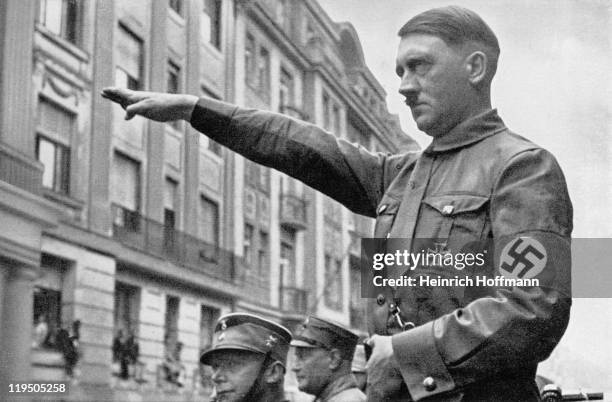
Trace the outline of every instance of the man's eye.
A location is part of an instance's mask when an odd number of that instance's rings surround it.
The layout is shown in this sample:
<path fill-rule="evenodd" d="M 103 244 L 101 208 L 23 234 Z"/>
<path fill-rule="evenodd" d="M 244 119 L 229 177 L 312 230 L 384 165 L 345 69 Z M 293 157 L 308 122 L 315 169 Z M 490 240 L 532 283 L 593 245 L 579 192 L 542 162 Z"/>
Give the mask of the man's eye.
<path fill-rule="evenodd" d="M 410 71 L 416 74 L 420 75 L 424 74 L 428 71 L 430 64 L 424 61 L 415 61 L 410 63 L 409 62 L 408 68 L 409 66 Z"/>

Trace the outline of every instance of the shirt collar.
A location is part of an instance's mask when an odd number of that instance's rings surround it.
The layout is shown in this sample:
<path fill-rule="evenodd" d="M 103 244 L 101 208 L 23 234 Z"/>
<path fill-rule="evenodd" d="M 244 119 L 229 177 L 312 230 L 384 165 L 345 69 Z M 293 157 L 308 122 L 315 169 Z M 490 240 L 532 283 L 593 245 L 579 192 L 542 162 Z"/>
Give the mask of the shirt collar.
<path fill-rule="evenodd" d="M 444 152 L 466 146 L 479 141 L 485 138 L 505 130 L 506 128 L 504 123 L 497 113 L 497 109 L 491 109 L 461 122 L 446 134 L 440 137 L 434 138 L 431 144 L 425 149 L 424 153 L 431 153 Z"/>
<path fill-rule="evenodd" d="M 348 374 L 340 377 L 329 383 L 321 393 L 315 400 L 315 402 L 319 402 L 327 400 L 333 396 L 341 392 L 351 388 L 357 388 L 357 384 L 355 379 L 352 374 Z"/>

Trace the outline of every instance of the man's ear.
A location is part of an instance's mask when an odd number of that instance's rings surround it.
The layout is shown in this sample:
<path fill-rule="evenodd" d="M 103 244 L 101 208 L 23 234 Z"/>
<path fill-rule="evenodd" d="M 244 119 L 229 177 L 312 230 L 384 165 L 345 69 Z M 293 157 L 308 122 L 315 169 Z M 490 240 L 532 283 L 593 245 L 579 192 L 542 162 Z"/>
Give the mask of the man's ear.
<path fill-rule="evenodd" d="M 271 384 L 280 382 L 284 377 L 285 373 L 285 369 L 283 365 L 278 361 L 274 361 L 265 368 L 264 375 L 264 379 L 266 383 Z"/>
<path fill-rule="evenodd" d="M 342 352 L 338 349 L 334 348 L 329 351 L 330 362 L 329 366 L 331 370 L 335 370 L 337 369 L 341 366 L 343 359 Z"/>
<path fill-rule="evenodd" d="M 488 59 L 485 53 L 481 51 L 473 51 L 466 59 L 466 67 L 468 74 L 468 78 L 471 84 L 475 86 L 478 86 L 486 80 L 488 64 Z"/>

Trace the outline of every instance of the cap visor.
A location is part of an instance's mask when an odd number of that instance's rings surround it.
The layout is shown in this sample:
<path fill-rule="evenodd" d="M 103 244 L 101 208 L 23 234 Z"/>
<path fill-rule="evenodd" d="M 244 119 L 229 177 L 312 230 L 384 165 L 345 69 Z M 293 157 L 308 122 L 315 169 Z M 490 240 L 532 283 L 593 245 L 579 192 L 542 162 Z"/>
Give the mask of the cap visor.
<path fill-rule="evenodd" d="M 250 348 L 243 345 L 238 345 L 227 344 L 223 345 L 220 345 L 203 353 L 200 358 L 200 363 L 207 365 L 211 365 L 210 361 L 213 356 L 217 353 L 221 351 L 228 350 L 238 350 L 247 351 L 260 354 L 265 354 L 265 352 L 259 350 L 254 348 Z"/>
<path fill-rule="evenodd" d="M 290 342 L 290 346 L 298 347 L 311 348 L 315 348 L 320 347 L 312 344 L 302 340 L 293 340 Z"/>

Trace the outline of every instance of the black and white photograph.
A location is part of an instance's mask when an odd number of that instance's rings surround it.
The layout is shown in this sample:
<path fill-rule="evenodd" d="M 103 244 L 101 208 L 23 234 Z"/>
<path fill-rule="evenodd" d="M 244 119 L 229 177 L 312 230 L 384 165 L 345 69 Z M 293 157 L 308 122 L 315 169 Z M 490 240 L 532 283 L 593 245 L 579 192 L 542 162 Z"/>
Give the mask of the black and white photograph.
<path fill-rule="evenodd" d="M 133 402 L 451 402 L 612 401 L 612 1 L 601 0 L 0 0 L 0 401 Z"/>

